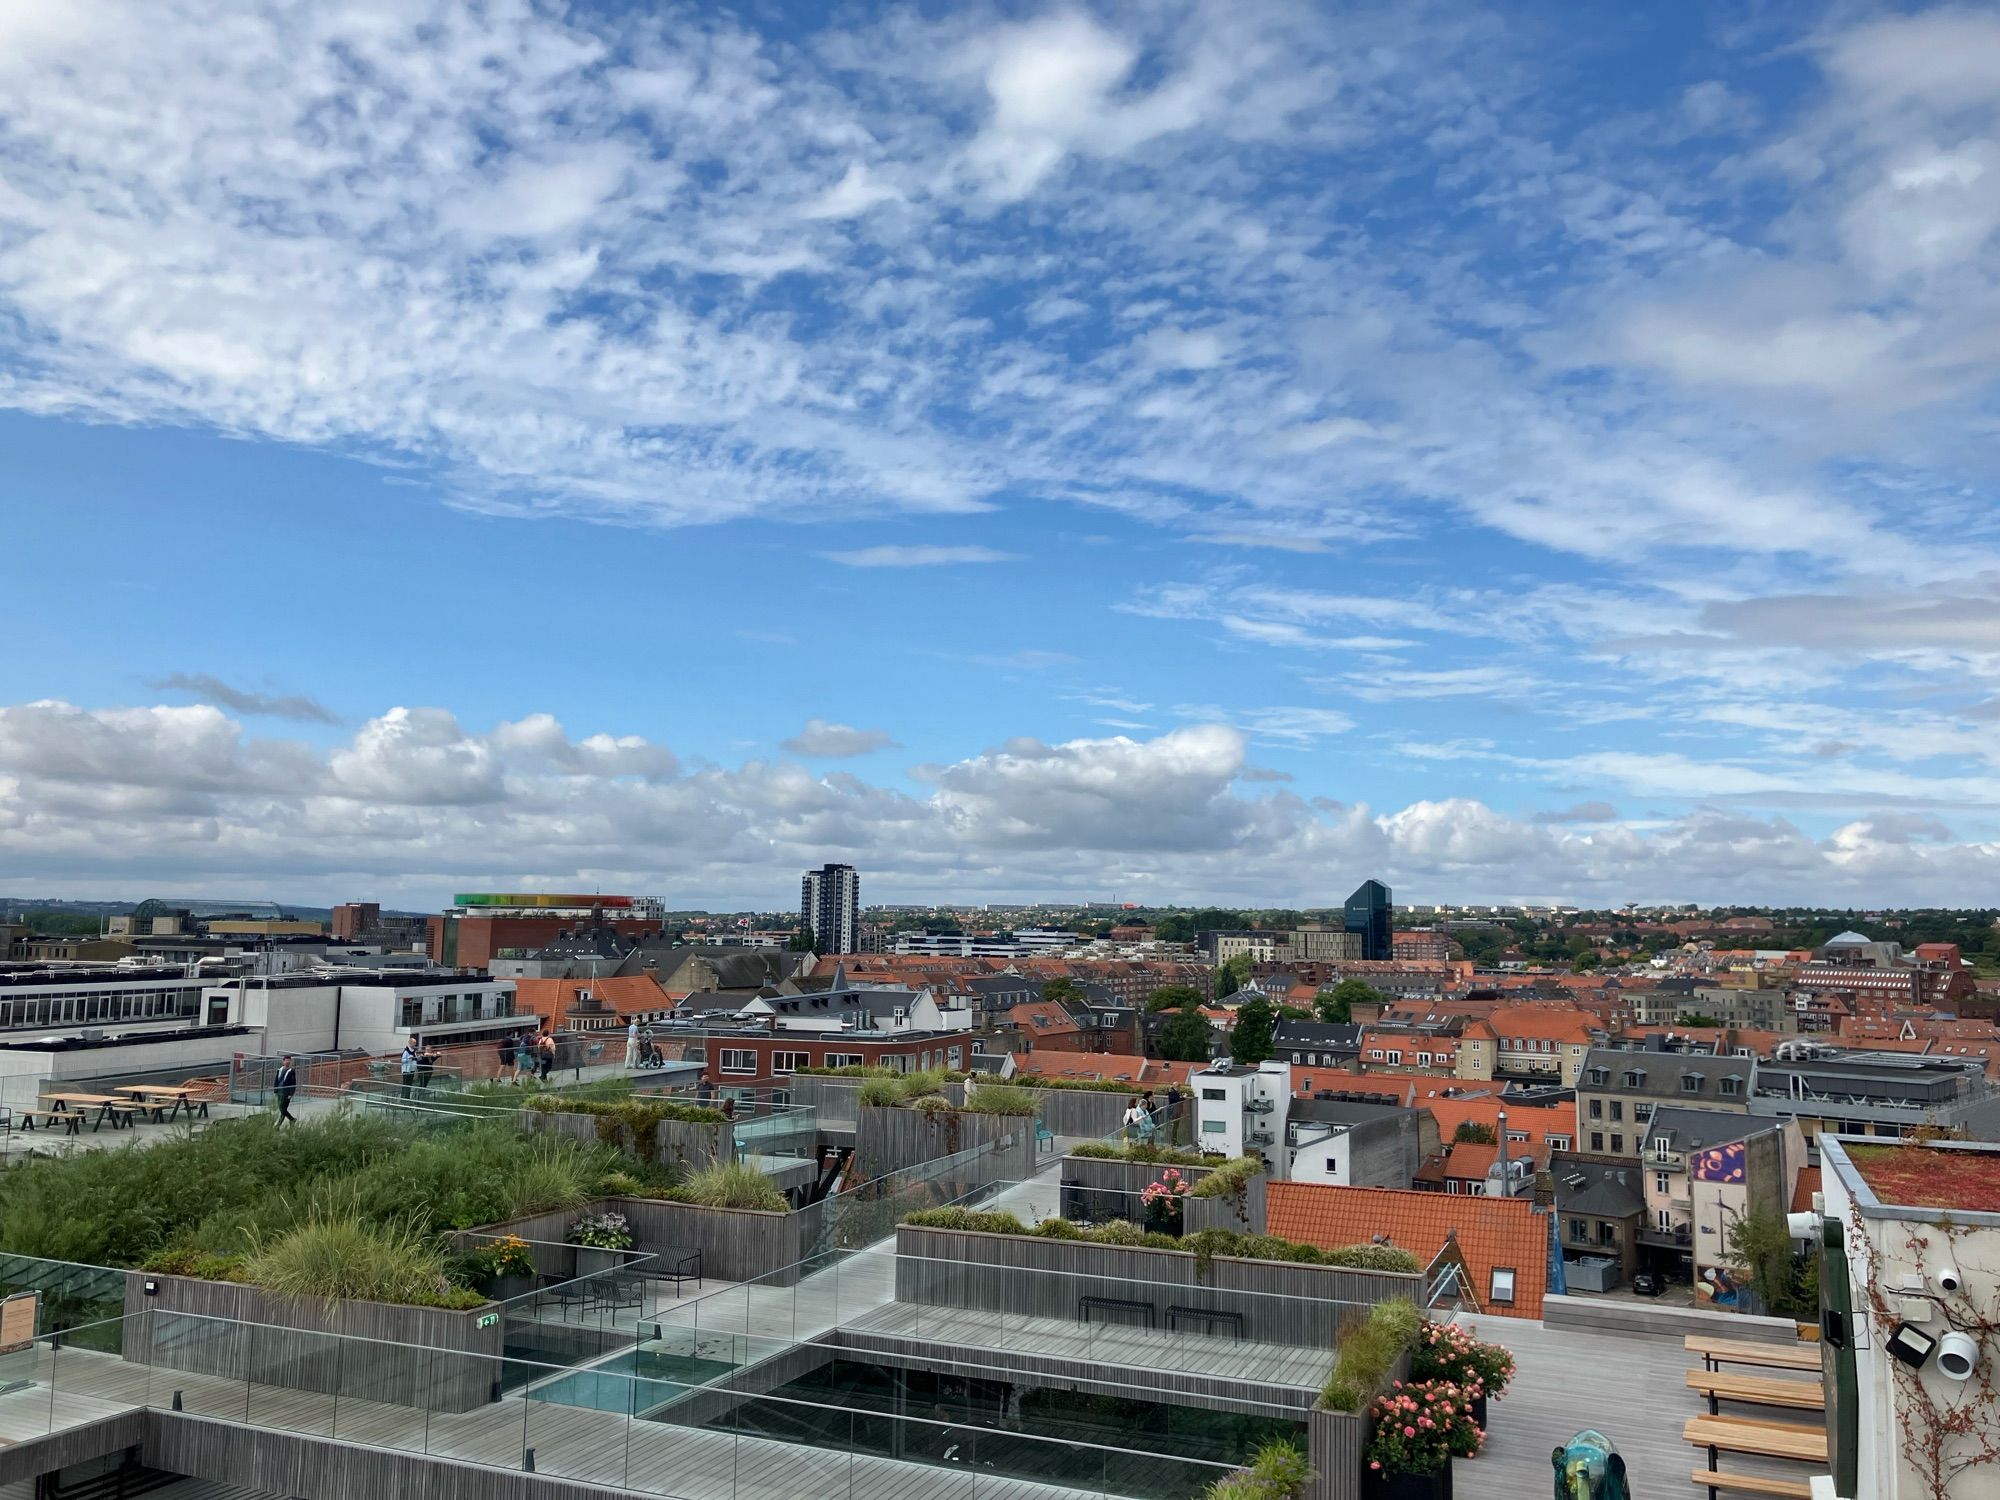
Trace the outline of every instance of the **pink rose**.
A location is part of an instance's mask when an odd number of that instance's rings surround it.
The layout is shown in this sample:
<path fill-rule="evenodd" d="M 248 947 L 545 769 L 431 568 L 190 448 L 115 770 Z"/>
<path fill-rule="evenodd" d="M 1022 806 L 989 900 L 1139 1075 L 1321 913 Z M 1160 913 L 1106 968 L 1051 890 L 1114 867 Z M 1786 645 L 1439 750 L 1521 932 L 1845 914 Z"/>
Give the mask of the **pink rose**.
<path fill-rule="evenodd" d="M 1414 1438 L 1416 1434 L 1416 1428 L 1406 1425 L 1403 1429 L 1403 1434 L 1405 1438 Z"/>
<path fill-rule="evenodd" d="M 1380 1470 L 1381 1466 L 1380 1461 L 1370 1461 L 1370 1468 L 1374 1470 Z"/>

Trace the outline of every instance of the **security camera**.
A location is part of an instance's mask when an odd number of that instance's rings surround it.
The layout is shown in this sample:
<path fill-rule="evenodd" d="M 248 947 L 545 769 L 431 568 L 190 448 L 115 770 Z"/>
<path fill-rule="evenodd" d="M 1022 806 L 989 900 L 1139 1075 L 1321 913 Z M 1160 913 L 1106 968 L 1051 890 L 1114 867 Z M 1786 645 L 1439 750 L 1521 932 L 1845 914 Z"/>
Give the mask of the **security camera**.
<path fill-rule="evenodd" d="M 1946 1293 L 1954 1293 L 1960 1290 L 1962 1281 L 1959 1271 L 1953 1263 L 1946 1261 L 1939 1264 L 1935 1269 L 1935 1278 L 1940 1289 Z"/>
<path fill-rule="evenodd" d="M 1819 1233 L 1820 1215 L 1809 1211 L 1788 1214 L 1786 1220 L 1789 1237 L 1796 1240 L 1802 1239 L 1809 1240 L 1815 1238 Z"/>
<path fill-rule="evenodd" d="M 1978 1363 L 1978 1344 L 1965 1332 L 1953 1330 L 1941 1337 L 1936 1357 L 1936 1368 L 1945 1376 L 1955 1381 L 1963 1381 L 1969 1378 Z"/>

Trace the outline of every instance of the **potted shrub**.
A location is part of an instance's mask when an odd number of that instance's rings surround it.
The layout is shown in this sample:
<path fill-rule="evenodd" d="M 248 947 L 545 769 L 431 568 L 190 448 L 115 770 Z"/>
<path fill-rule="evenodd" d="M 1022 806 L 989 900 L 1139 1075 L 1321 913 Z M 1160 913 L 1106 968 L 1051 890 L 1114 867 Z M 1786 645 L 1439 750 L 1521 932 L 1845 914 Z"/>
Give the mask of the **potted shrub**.
<path fill-rule="evenodd" d="M 1184 1199 L 1188 1186 L 1181 1172 L 1173 1167 L 1167 1167 L 1160 1177 L 1143 1189 L 1140 1196 L 1144 1211 L 1145 1228 L 1179 1237 L 1184 1230 Z"/>
<path fill-rule="evenodd" d="M 526 1294 L 534 1289 L 535 1265 L 529 1244 L 518 1235 L 508 1234 L 488 1242 L 471 1256 L 481 1288 L 491 1300 L 503 1301 Z"/>
<path fill-rule="evenodd" d="M 626 1259 L 621 1252 L 629 1250 L 634 1243 L 628 1220 L 621 1213 L 606 1212 L 581 1216 L 565 1235 L 568 1242 L 577 1247 L 577 1276 L 585 1276 L 615 1268 Z"/>
<path fill-rule="evenodd" d="M 1483 1431 L 1488 1423 L 1487 1401 L 1501 1396 L 1516 1370 L 1513 1356 L 1504 1346 L 1480 1341 L 1461 1325 L 1449 1323 L 1429 1323 L 1422 1329 L 1412 1351 L 1411 1372 L 1412 1381 L 1452 1381 L 1471 1395 L 1473 1421 Z"/>
<path fill-rule="evenodd" d="M 1370 1500 L 1450 1500 L 1452 1493 L 1452 1458 L 1475 1456 L 1484 1438 L 1470 1416 L 1469 1399 L 1463 1388 L 1450 1381 L 1400 1383 L 1370 1406 L 1374 1426 L 1364 1457 L 1364 1494 Z"/>

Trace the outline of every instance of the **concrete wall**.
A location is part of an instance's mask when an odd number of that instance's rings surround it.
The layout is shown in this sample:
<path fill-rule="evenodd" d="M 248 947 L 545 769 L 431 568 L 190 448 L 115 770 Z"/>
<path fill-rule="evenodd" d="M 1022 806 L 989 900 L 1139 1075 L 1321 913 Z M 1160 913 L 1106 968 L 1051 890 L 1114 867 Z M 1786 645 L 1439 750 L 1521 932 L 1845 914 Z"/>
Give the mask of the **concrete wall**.
<path fill-rule="evenodd" d="M 655 1150 L 651 1159 L 665 1166 L 690 1172 L 717 1161 L 732 1162 L 738 1158 L 733 1132 L 727 1122 L 701 1123 L 667 1120 L 655 1127 Z M 553 1133 L 591 1145 L 605 1139 L 599 1134 L 600 1116 L 581 1113 L 550 1112 L 526 1109 L 519 1111 L 520 1127 L 529 1134 Z M 616 1130 L 618 1147 L 628 1155 L 646 1159 L 637 1149 L 631 1129 L 621 1123 Z"/>
<path fill-rule="evenodd" d="M 1334 1349 L 1343 1326 L 1364 1313 L 1367 1305 L 1398 1296 L 1418 1298 L 1421 1277 L 1404 1273 L 1385 1273 L 1218 1257 L 1204 1276 L 1191 1253 L 905 1226 L 897 1230 L 896 1298 L 906 1303 L 1004 1312 L 1076 1322 L 1080 1297 L 1093 1296 L 1152 1302 L 1158 1327 L 1165 1329 L 1170 1305 L 1241 1313 L 1245 1339 L 1297 1347 Z"/>
<path fill-rule="evenodd" d="M 499 1318 L 483 1329 L 477 1324 L 494 1306 L 461 1311 L 344 1300 L 333 1302 L 282 1297 L 253 1286 L 130 1272 L 126 1284 L 125 1358 L 163 1368 L 440 1411 L 465 1412 L 490 1402 L 500 1376 L 504 1334 Z M 148 1281 L 158 1289 L 150 1298 L 144 1290 Z"/>
<path fill-rule="evenodd" d="M 1628 1300 L 1548 1294 L 1543 1303 L 1544 1326 L 1610 1333 L 1677 1337 L 1689 1333 L 1745 1341 L 1796 1342 L 1799 1328 L 1795 1320 L 1745 1315 L 1704 1308 L 1679 1308 Z"/>

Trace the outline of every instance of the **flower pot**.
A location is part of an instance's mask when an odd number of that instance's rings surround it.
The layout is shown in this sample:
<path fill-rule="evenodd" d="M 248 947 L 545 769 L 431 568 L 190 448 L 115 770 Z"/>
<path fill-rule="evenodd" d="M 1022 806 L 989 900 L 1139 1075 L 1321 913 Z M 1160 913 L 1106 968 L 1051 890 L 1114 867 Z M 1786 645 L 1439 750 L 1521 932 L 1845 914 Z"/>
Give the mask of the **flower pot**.
<path fill-rule="evenodd" d="M 1481 1395 L 1470 1399 L 1470 1408 L 1474 1422 L 1483 1431 L 1487 1429 L 1488 1423 L 1488 1396 Z"/>
<path fill-rule="evenodd" d="M 1363 1500 L 1452 1500 L 1452 1464 L 1448 1461 L 1438 1472 L 1423 1474 L 1390 1474 L 1364 1469 Z"/>
<path fill-rule="evenodd" d="M 581 1277 L 615 1269 L 626 1259 L 625 1252 L 579 1245 L 577 1249 L 577 1275 Z"/>
<path fill-rule="evenodd" d="M 505 1301 L 528 1294 L 534 1290 L 534 1278 L 532 1274 L 513 1274 L 492 1277 L 485 1289 L 487 1297 L 495 1301 Z"/>

